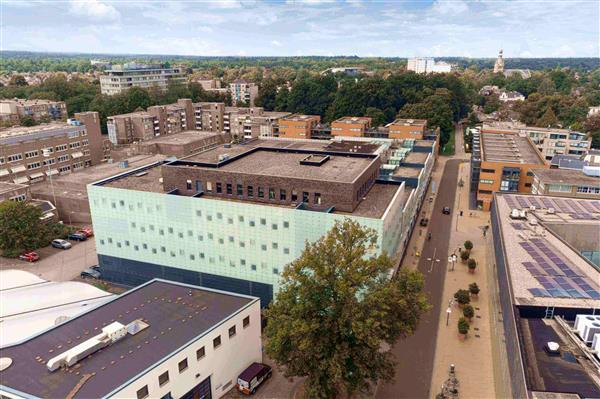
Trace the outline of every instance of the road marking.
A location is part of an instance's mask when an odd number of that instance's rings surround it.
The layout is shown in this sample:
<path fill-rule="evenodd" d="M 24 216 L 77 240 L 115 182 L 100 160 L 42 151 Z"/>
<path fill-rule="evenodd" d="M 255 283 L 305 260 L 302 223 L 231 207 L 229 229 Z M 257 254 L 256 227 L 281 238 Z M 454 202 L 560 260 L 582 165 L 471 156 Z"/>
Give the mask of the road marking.
<path fill-rule="evenodd" d="M 431 273 L 433 269 L 434 263 L 435 263 L 434 261 L 437 249 L 438 248 L 434 248 L 433 258 L 432 256 L 432 258 L 428 258 L 428 260 L 431 260 L 431 265 L 429 270 L 428 273 Z"/>

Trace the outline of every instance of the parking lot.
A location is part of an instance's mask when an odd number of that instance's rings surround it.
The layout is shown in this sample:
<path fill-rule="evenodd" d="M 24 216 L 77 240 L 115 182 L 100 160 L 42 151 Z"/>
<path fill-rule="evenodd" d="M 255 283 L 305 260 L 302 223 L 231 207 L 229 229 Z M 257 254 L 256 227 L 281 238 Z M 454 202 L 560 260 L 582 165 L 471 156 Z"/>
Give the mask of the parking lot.
<path fill-rule="evenodd" d="M 71 241 L 72 248 L 65 250 L 54 248 L 50 246 L 36 250 L 40 257 L 39 261 L 32 263 L 16 259 L 0 257 L 0 269 L 19 269 L 31 272 L 46 280 L 55 281 L 67 281 L 78 277 L 82 270 L 88 267 L 99 264 L 96 253 L 95 240 L 93 237 L 85 241 L 81 242 Z"/>

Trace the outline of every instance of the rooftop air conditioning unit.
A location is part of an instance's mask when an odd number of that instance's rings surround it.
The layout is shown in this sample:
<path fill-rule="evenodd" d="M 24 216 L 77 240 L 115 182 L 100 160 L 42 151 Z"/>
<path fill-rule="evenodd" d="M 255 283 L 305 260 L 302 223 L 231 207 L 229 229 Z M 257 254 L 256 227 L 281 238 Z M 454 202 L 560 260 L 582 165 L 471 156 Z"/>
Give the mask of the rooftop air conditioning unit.
<path fill-rule="evenodd" d="M 548 214 L 555 214 L 555 209 L 553 208 L 548 208 L 547 213 Z"/>
<path fill-rule="evenodd" d="M 532 226 L 536 226 L 538 225 L 538 221 L 535 219 L 531 219 L 530 218 L 529 223 Z"/>

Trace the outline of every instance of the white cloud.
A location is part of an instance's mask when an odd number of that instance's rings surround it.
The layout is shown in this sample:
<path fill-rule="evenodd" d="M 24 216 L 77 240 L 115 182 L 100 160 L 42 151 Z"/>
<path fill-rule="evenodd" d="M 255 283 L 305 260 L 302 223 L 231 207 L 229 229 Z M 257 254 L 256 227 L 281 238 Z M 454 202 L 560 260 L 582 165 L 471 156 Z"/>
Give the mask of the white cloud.
<path fill-rule="evenodd" d="M 69 12 L 72 14 L 99 20 L 115 20 L 120 18 L 120 14 L 116 8 L 99 0 L 71 0 Z"/>
<path fill-rule="evenodd" d="M 277 40 L 272 40 L 271 43 L 273 46 L 280 47 L 282 46 L 282 43 Z"/>

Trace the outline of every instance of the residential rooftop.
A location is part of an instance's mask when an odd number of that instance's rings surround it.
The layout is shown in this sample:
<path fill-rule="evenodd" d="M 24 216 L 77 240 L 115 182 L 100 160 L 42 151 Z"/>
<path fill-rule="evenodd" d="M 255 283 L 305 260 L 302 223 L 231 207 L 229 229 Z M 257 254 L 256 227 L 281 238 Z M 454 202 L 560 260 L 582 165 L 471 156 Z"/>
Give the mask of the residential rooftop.
<path fill-rule="evenodd" d="M 544 184 L 560 184 L 586 186 L 595 186 L 600 187 L 600 177 L 588 176 L 582 170 L 564 169 L 532 169 L 532 173 Z"/>
<path fill-rule="evenodd" d="M 4 194 L 5 193 L 10 192 L 21 189 L 27 188 L 29 186 L 25 185 L 16 183 L 4 182 L 0 182 L 0 194 Z"/>
<path fill-rule="evenodd" d="M 153 117 L 146 111 L 137 111 L 129 113 L 114 115 L 108 117 L 108 119 L 123 118 L 128 118 L 137 116 L 144 117 Z"/>
<path fill-rule="evenodd" d="M 122 387 L 129 381 L 211 331 L 219 324 L 256 302 L 257 298 L 207 289 L 163 280 L 155 279 L 42 333 L 13 346 L 0 349 L 0 357 L 12 358 L 12 364 L 0 373 L 2 385 L 25 394 L 43 398 L 98 398 L 106 396 Z M 134 335 L 128 334 L 122 339 L 81 360 L 73 367 L 50 372 L 46 365 L 48 360 L 98 334 L 106 326 L 114 322 L 125 324 L 141 319 L 149 326 Z"/>
<path fill-rule="evenodd" d="M 205 131 L 191 130 L 187 130 L 177 133 L 168 135 L 155 137 L 151 139 L 143 141 L 143 144 L 170 144 L 183 145 L 193 143 L 197 141 L 212 137 L 221 136 L 223 135 L 221 133 Z"/>
<path fill-rule="evenodd" d="M 579 226 L 581 231 L 588 225 L 592 232 L 600 219 L 600 201 L 575 198 L 561 198 L 546 196 L 495 193 L 494 199 L 508 272 L 513 296 L 513 304 L 524 306 L 532 306 L 574 308 L 600 308 L 600 271 L 573 247 L 555 233 L 555 225 L 559 223 Z M 514 219 L 509 216 L 514 208 L 527 210 L 526 220 Z"/>
<path fill-rule="evenodd" d="M 535 164 L 544 165 L 545 163 L 539 152 L 532 143 L 529 138 L 511 134 L 481 133 L 481 142 L 482 160 L 489 162 L 511 163 L 518 164 Z"/>
<path fill-rule="evenodd" d="M 57 122 L 59 121 L 32 126 L 17 126 L 4 129 L 0 129 L 0 144 L 10 145 L 25 140 L 32 140 L 59 135 L 66 134 L 73 131 L 80 131 L 84 126 L 83 124 L 79 125 L 75 125 L 67 122 Z"/>

